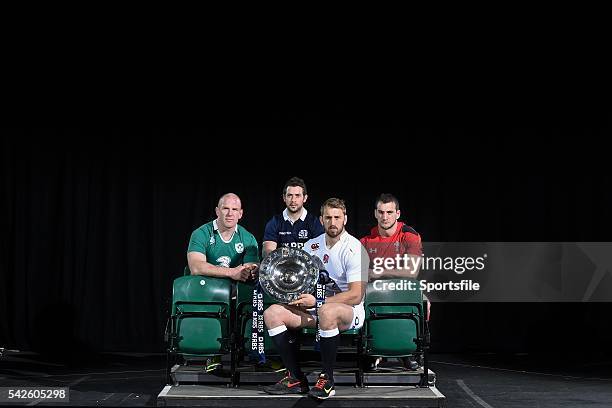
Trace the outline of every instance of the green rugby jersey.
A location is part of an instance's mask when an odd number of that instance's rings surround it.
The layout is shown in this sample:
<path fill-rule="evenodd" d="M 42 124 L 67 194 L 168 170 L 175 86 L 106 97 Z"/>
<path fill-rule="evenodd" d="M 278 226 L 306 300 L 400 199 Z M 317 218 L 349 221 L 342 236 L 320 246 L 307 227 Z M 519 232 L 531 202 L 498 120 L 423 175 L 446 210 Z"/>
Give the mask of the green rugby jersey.
<path fill-rule="evenodd" d="M 224 242 L 218 231 L 217 221 L 214 220 L 203 225 L 194 231 L 191 236 L 187 252 L 199 252 L 205 254 L 207 262 L 213 265 L 230 268 L 235 267 L 241 264 L 252 262 L 259 263 L 259 257 L 258 244 L 254 236 L 241 226 L 237 224 L 234 234 L 229 242 Z"/>

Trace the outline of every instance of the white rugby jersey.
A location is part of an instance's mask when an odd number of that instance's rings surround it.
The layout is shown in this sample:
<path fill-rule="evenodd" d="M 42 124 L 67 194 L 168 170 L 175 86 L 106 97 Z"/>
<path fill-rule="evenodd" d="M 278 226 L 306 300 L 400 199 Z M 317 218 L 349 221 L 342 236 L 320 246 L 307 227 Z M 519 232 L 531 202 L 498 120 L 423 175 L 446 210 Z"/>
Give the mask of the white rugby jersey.
<path fill-rule="evenodd" d="M 343 292 L 348 290 L 348 283 L 358 281 L 363 281 L 367 282 L 369 262 L 369 258 L 360 241 L 345 231 L 341 235 L 339 241 L 330 249 L 327 248 L 325 240 L 326 235 L 325 233 L 305 243 L 303 249 L 310 254 L 319 257 L 323 263 L 329 275 Z"/>

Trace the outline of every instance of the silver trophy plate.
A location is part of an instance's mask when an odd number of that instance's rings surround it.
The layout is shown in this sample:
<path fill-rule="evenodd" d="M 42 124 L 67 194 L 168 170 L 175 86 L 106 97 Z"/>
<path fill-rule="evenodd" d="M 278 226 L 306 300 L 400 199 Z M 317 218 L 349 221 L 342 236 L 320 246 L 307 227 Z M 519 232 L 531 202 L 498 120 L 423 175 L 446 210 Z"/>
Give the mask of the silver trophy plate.
<path fill-rule="evenodd" d="M 288 303 L 298 298 L 300 294 L 314 292 L 319 275 L 319 271 L 322 265 L 316 256 L 311 257 L 308 253 L 301 249 L 285 247 L 280 247 L 270 253 L 261 263 L 259 273 L 259 281 L 262 288 L 267 294 L 281 303 Z"/>

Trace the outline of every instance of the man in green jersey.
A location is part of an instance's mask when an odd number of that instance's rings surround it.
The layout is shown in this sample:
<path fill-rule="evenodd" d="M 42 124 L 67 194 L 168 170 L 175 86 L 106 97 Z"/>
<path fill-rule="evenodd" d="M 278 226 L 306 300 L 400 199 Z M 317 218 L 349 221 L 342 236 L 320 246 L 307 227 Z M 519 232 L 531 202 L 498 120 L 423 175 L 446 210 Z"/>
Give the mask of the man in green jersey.
<path fill-rule="evenodd" d="M 192 232 L 187 252 L 188 265 L 192 275 L 201 275 L 224 278 L 230 278 L 237 281 L 245 281 L 253 276 L 258 267 L 259 257 L 258 245 L 254 236 L 237 223 L 243 214 L 240 198 L 236 194 L 228 193 L 221 197 L 215 210 L 217 217 L 216 219 L 201 226 Z M 221 367 L 221 358 L 217 356 L 207 360 L 204 371 L 209 372 Z"/>
<path fill-rule="evenodd" d="M 258 245 L 254 236 L 237 223 L 243 214 L 240 198 L 236 194 L 228 193 L 221 197 L 215 210 L 217 217 L 216 219 L 201 226 L 192 233 L 187 252 L 188 265 L 192 275 L 202 275 L 214 277 L 225 277 L 240 281 L 245 281 L 253 276 L 258 266 Z"/>

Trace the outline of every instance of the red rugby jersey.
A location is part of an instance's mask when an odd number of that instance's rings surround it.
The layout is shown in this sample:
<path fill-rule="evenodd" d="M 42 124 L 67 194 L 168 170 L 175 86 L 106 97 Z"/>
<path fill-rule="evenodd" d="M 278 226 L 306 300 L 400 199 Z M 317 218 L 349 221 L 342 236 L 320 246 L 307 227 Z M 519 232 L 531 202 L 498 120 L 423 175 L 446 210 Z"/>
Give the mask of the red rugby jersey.
<path fill-rule="evenodd" d="M 383 237 L 379 235 L 378 226 L 372 228 L 370 234 L 360 239 L 363 246 L 367 249 L 371 262 L 374 258 L 381 257 L 385 258 L 389 257 L 394 258 L 398 255 L 406 254 L 419 256 L 423 256 L 421 236 L 411 227 L 406 225 L 398 220 L 397 224 L 398 226 L 395 234 L 389 237 Z M 430 311 L 431 303 L 427 299 L 427 307 L 426 320 L 430 321 L 431 309 Z"/>
<path fill-rule="evenodd" d="M 406 225 L 402 222 L 398 220 L 397 225 L 396 233 L 389 237 L 381 237 L 378 231 L 378 225 L 372 228 L 370 234 L 360 239 L 363 246 L 367 249 L 370 259 L 381 257 L 390 257 L 394 258 L 397 254 L 401 255 L 406 254 L 422 256 L 422 244 L 420 235 L 411 227 Z"/>

